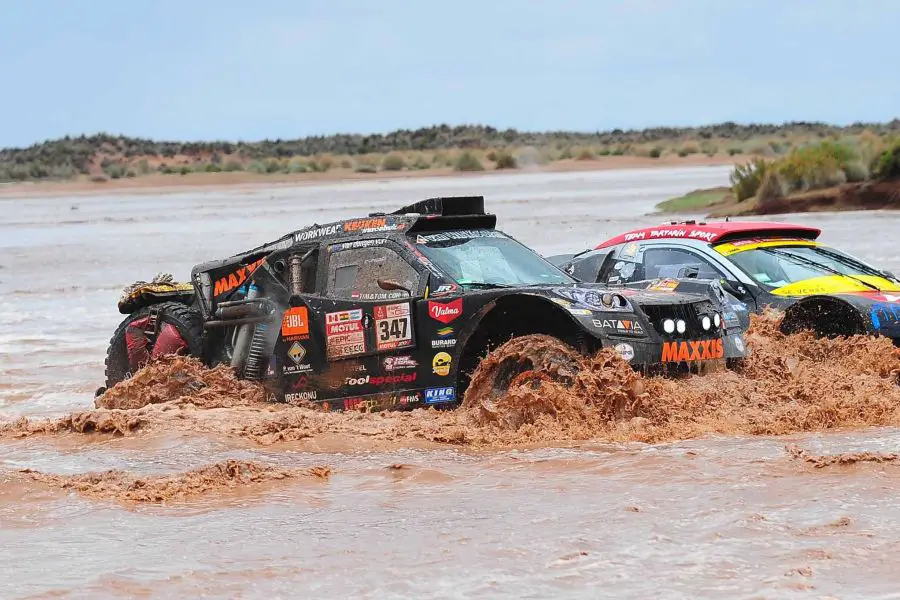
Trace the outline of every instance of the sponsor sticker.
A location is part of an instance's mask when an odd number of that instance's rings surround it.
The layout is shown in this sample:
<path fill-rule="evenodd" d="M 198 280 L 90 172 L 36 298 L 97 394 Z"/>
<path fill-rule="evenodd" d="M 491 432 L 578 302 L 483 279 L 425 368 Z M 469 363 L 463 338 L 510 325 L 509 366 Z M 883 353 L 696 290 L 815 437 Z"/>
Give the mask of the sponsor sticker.
<path fill-rule="evenodd" d="M 635 355 L 634 348 L 630 344 L 624 343 L 620 343 L 615 345 L 614 349 L 620 356 L 622 358 L 627 361 L 631 361 Z"/>
<path fill-rule="evenodd" d="M 213 296 L 216 297 L 231 291 L 237 288 L 246 281 L 249 276 L 265 261 L 265 256 L 244 267 L 239 268 L 233 272 L 217 280 L 214 284 L 214 289 Z"/>
<path fill-rule="evenodd" d="M 745 346 L 743 341 L 741 337 L 739 336 L 738 336 L 734 338 L 734 344 L 737 349 L 741 352 L 745 352 Z"/>
<path fill-rule="evenodd" d="M 400 370 L 416 369 L 418 366 L 418 362 L 411 356 L 405 355 L 403 356 L 389 356 L 384 358 L 382 362 L 384 369 L 390 372 Z"/>
<path fill-rule="evenodd" d="M 428 306 L 429 317 L 445 324 L 448 324 L 454 320 L 462 314 L 463 299 L 460 298 L 452 301 L 446 302 L 429 301 Z"/>
<path fill-rule="evenodd" d="M 354 386 L 369 385 L 378 386 L 402 384 L 415 382 L 417 378 L 417 372 L 392 375 L 381 375 L 375 376 L 367 375 L 359 377 L 350 377 L 345 380 L 345 385 Z"/>
<path fill-rule="evenodd" d="M 362 322 L 363 313 L 361 309 L 339 311 L 326 314 L 326 333 L 327 355 L 329 359 L 341 358 L 366 353 L 366 342 Z"/>
<path fill-rule="evenodd" d="M 501 238 L 506 236 L 498 231 L 491 229 L 480 229 L 476 230 L 457 230 L 417 236 L 416 242 L 420 244 L 426 244 L 439 241 L 479 238 L 492 237 L 496 237 Z"/>
<path fill-rule="evenodd" d="M 433 349 L 446 348 L 451 348 L 455 346 L 458 340 L 454 339 L 438 339 L 436 340 L 431 340 L 431 346 Z"/>
<path fill-rule="evenodd" d="M 291 346 L 287 352 L 288 356 L 294 363 L 298 365 L 302 362 L 306 355 L 306 350 L 300 343 L 295 341 Z"/>
<path fill-rule="evenodd" d="M 287 309 L 283 316 L 281 337 L 302 336 L 309 336 L 309 330 L 308 311 L 306 307 L 295 307 Z"/>
<path fill-rule="evenodd" d="M 440 376 L 445 376 L 449 374 L 452 361 L 452 358 L 450 354 L 445 352 L 438 352 L 433 358 L 432 364 L 434 373 Z"/>
<path fill-rule="evenodd" d="M 374 311 L 376 334 L 376 349 L 381 350 L 395 349 L 412 345 L 412 329 L 409 303 L 401 303 L 388 305 L 374 306 Z"/>
<path fill-rule="evenodd" d="M 285 394 L 285 401 L 289 402 L 306 401 L 315 401 L 317 398 L 317 391 L 313 390 L 304 391 Z"/>
<path fill-rule="evenodd" d="M 455 387 L 441 387 L 439 388 L 429 388 L 425 390 L 425 402 L 428 404 L 435 404 L 455 401 Z"/>
<path fill-rule="evenodd" d="M 294 233 L 294 242 L 301 242 L 315 239 L 322 237 L 336 234 L 339 232 L 340 224 L 332 224 L 330 225 L 302 230 Z"/>
<path fill-rule="evenodd" d="M 722 338 L 710 340 L 686 341 L 667 341 L 663 343 L 661 362 L 681 362 L 685 361 L 689 362 L 696 361 L 721 359 L 724 355 Z"/>
<path fill-rule="evenodd" d="M 346 233 L 370 233 L 388 231 L 393 231 L 398 229 L 398 225 L 389 221 L 384 217 L 360 219 L 345 222 L 343 225 L 343 231 Z"/>
<path fill-rule="evenodd" d="M 672 279 L 662 279 L 655 283 L 651 285 L 647 288 L 648 290 L 659 291 L 672 291 L 676 289 L 679 284 L 678 280 Z"/>
<path fill-rule="evenodd" d="M 436 288 L 432 293 L 431 291 L 431 296 L 435 297 L 444 296 L 451 294 L 457 291 L 459 287 L 455 284 L 442 284 Z"/>
<path fill-rule="evenodd" d="M 598 328 L 614 331 L 618 333 L 624 333 L 643 334 L 644 332 L 643 328 L 640 323 L 635 320 L 623 319 L 592 319 L 593 325 Z"/>

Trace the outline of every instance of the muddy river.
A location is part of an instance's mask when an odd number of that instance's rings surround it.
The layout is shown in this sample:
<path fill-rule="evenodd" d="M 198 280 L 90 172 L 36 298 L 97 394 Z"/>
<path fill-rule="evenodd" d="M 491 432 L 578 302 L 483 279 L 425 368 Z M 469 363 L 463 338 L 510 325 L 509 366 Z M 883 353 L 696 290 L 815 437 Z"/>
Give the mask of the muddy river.
<path fill-rule="evenodd" d="M 502 229 L 545 254 L 576 250 L 628 228 L 662 220 L 646 216 L 660 200 L 700 187 L 727 183 L 725 167 L 396 180 L 169 195 L 112 195 L 0 201 L 0 598 L 116 597 L 334 597 L 899 598 L 900 574 L 894 554 L 900 547 L 900 387 L 895 382 L 900 363 L 888 344 L 780 339 L 763 323 L 748 339 L 758 357 L 745 374 L 718 374 L 705 381 L 645 382 L 643 398 L 615 417 L 594 398 L 633 385 L 632 377 L 600 363 L 572 401 L 572 390 L 542 389 L 540 401 L 554 404 L 519 429 L 464 414 L 328 415 L 254 405 L 251 391 L 233 381 L 213 382 L 214 402 L 166 402 L 128 411 L 94 410 L 93 391 L 102 383 L 105 346 L 121 317 L 114 306 L 122 286 L 165 270 L 184 280 L 195 263 L 236 253 L 310 222 L 325 222 L 439 195 L 484 194 Z M 783 217 L 824 228 L 823 240 L 894 271 L 900 271 L 900 215 L 884 211 Z M 165 369 L 135 383 L 134 395 L 168 385 Z"/>

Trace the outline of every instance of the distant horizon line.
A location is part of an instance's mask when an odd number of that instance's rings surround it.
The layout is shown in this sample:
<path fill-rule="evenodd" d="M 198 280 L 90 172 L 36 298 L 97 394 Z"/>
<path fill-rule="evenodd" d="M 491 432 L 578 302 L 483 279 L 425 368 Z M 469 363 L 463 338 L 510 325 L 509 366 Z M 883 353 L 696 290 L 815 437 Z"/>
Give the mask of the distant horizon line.
<path fill-rule="evenodd" d="M 412 128 L 404 127 L 372 132 L 356 132 L 342 131 L 326 134 L 320 133 L 289 137 L 267 137 L 252 139 L 231 138 L 177 139 L 154 138 L 100 130 L 90 133 L 66 134 L 37 141 L 27 146 L 0 146 L 0 152 L 16 151 L 69 139 L 87 139 L 99 137 L 121 138 L 159 143 L 203 144 L 214 143 L 252 144 L 349 137 L 373 138 L 386 137 L 397 134 L 419 132 L 438 129 L 443 130 L 463 129 L 492 131 L 497 133 L 514 132 L 519 135 L 552 136 L 556 135 L 591 136 L 619 135 L 668 130 L 675 132 L 686 132 L 731 127 L 739 129 L 764 128 L 781 129 L 794 127 L 846 129 L 889 126 L 893 129 L 900 129 L 900 117 L 896 116 L 890 119 L 878 121 L 855 121 L 844 123 L 817 120 L 757 121 L 739 121 L 729 120 L 688 125 L 655 125 L 643 127 L 621 127 L 602 129 L 522 129 L 514 127 L 499 127 L 475 122 L 452 125 L 446 122 Z"/>

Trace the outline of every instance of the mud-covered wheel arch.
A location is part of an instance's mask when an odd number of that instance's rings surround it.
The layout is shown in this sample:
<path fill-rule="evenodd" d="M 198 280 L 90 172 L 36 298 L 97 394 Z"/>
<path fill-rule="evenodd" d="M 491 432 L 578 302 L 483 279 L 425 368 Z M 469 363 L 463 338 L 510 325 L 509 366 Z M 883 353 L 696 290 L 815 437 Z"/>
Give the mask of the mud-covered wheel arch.
<path fill-rule="evenodd" d="M 571 316 L 558 306 L 542 298 L 531 296 L 509 296 L 500 299 L 480 320 L 471 335 L 467 338 L 460 360 L 458 380 L 458 392 L 461 398 L 469 388 L 471 379 L 476 370 L 489 353 L 513 339 L 533 335 L 544 335 L 557 340 L 577 353 L 586 354 L 598 350 L 600 346 L 599 342 L 587 334 L 573 320 Z"/>
<path fill-rule="evenodd" d="M 110 340 L 105 363 L 106 389 L 126 379 L 151 358 L 155 356 L 174 353 L 189 355 L 199 358 L 203 356 L 203 320 L 199 311 L 177 301 L 171 301 L 143 307 L 129 315 L 122 321 Z M 149 340 L 143 330 L 151 317 L 154 312 L 158 321 L 157 330 L 158 334 L 155 340 Z M 98 393 L 105 389 L 101 388 Z"/>
<path fill-rule="evenodd" d="M 788 335 L 806 330 L 811 331 L 818 337 L 831 338 L 842 336 L 849 336 L 867 333 L 862 316 L 858 310 L 845 301 L 836 298 L 819 296 L 805 298 L 790 306 L 786 310 L 780 326 L 781 333 Z"/>

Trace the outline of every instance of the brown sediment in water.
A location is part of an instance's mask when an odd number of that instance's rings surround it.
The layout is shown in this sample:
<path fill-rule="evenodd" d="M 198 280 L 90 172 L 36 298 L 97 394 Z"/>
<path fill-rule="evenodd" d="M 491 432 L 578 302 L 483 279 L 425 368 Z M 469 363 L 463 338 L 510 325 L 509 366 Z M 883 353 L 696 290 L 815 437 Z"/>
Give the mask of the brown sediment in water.
<path fill-rule="evenodd" d="M 216 408 L 247 405 L 264 402 L 264 392 L 261 386 L 253 382 L 239 379 L 228 365 L 219 365 L 209 370 L 197 358 L 169 355 L 158 358 L 135 373 L 133 377 L 115 385 L 95 400 L 95 408 L 133 410 L 152 404 L 171 402 L 190 403 L 203 408 Z"/>
<path fill-rule="evenodd" d="M 812 465 L 814 468 L 822 468 L 834 465 L 846 465 L 867 462 L 884 463 L 900 461 L 900 454 L 892 453 L 859 452 L 853 453 L 843 453 L 835 455 L 811 455 L 806 451 L 795 444 L 785 445 L 785 449 L 792 459 L 801 460 Z"/>
<path fill-rule="evenodd" d="M 56 475 L 25 469 L 19 472 L 36 481 L 65 490 L 70 490 L 90 499 L 112 500 L 137 503 L 163 503 L 186 500 L 266 482 L 307 477 L 323 479 L 330 477 L 331 469 L 325 465 L 304 469 L 288 469 L 269 466 L 252 461 L 230 459 L 190 471 L 168 475 L 153 475 L 141 477 L 119 470 L 73 475 Z"/>
<path fill-rule="evenodd" d="M 535 373 L 518 377 L 508 392 L 486 404 L 467 397 L 463 407 L 453 411 L 418 410 L 378 414 L 320 412 L 304 407 L 263 403 L 259 385 L 238 380 L 228 368 L 206 369 L 192 359 L 174 359 L 151 364 L 120 389 L 116 386 L 99 399 L 107 406 L 141 406 L 133 409 L 95 409 L 53 421 L 20 421 L 0 427 L 0 438 L 73 431 L 128 435 L 145 431 L 187 431 L 244 438 L 265 445 L 289 441 L 312 440 L 324 435 L 401 445 L 415 440 L 444 445 L 488 448 L 581 441 L 627 441 L 658 442 L 693 438 L 711 434 L 740 435 L 772 435 L 867 426 L 900 426 L 900 352 L 888 339 L 862 336 L 830 340 L 803 333 L 787 336 L 778 332 L 779 314 L 754 315 L 746 339 L 751 353 L 739 371 L 726 370 L 680 379 L 644 378 L 609 349 L 579 361 L 563 382 Z M 504 352 L 522 352 L 517 346 L 499 349 L 478 368 L 490 368 L 504 359 Z"/>

